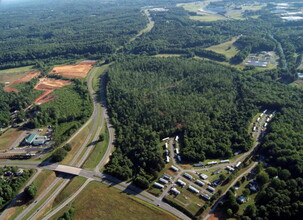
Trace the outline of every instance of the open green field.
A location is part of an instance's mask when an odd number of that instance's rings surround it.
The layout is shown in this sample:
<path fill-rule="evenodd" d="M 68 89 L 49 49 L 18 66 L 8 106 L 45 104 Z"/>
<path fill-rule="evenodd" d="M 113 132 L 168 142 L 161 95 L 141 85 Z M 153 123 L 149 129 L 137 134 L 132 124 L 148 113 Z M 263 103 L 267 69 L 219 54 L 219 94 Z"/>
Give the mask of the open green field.
<path fill-rule="evenodd" d="M 33 66 L 23 66 L 25 67 L 12 68 L 10 69 L 0 70 L 0 75 L 4 74 L 8 74 L 17 73 L 24 72 L 22 73 L 33 70 Z"/>
<path fill-rule="evenodd" d="M 186 10 L 191 12 L 195 12 L 198 14 L 195 16 L 190 16 L 191 19 L 196 20 L 208 22 L 228 19 L 241 20 L 245 19 L 244 15 L 242 14 L 246 11 L 255 11 L 259 10 L 266 5 L 264 4 L 263 4 L 241 5 L 240 7 L 237 5 L 229 5 L 226 9 L 226 14 L 224 15 L 217 14 L 213 13 L 209 13 L 205 11 L 200 11 L 200 9 L 206 8 L 209 3 L 212 2 L 219 1 L 217 0 L 209 0 L 207 1 L 196 2 L 190 3 L 185 3 L 177 4 L 178 7 L 182 7 Z"/>
<path fill-rule="evenodd" d="M 167 220 L 172 220 L 177 218 L 168 213 L 163 211 L 157 207 L 148 204 L 131 196 L 122 193 L 118 190 L 114 188 L 111 188 L 99 182 L 94 181 L 88 184 L 86 188 L 77 196 L 72 205 L 75 209 L 75 214 L 73 219 L 77 220 L 90 219 L 106 219 L 117 220 L 126 219 L 133 220 L 137 219 L 156 220 L 160 219 Z M 60 211 L 53 219 L 60 217 L 64 213 L 63 209 L 61 213 Z"/>
<path fill-rule="evenodd" d="M 198 1 L 190 3 L 183 3 L 177 4 L 177 7 L 183 7 L 185 10 L 193 12 L 197 12 L 200 9 L 206 7 L 210 2 L 214 2 L 219 1 L 221 0 L 208 0 L 204 1 Z"/>
<path fill-rule="evenodd" d="M 299 79 L 295 81 L 290 84 L 292 86 L 298 87 L 299 88 L 303 88 L 303 80 L 301 79 Z"/>
<path fill-rule="evenodd" d="M 21 78 L 27 72 L 33 70 L 32 67 L 34 66 L 24 66 L 26 67 L 15 68 L 3 70 L 0 70 L 0 83 L 10 82 L 11 83 Z"/>
<path fill-rule="evenodd" d="M 237 47 L 236 47 L 233 45 L 234 43 L 238 38 L 239 37 L 233 37 L 231 40 L 223 43 L 206 48 L 208 50 L 214 51 L 214 52 L 218 53 L 223 54 L 229 59 L 235 55 L 238 51 Z"/>
<path fill-rule="evenodd" d="M 6 131 L 0 136 L 0 150 L 7 150 L 13 143 L 21 134 L 23 131 L 20 130 L 15 128 L 11 128 Z"/>
<path fill-rule="evenodd" d="M 157 57 L 165 57 L 163 58 L 170 57 L 179 57 L 183 55 L 179 54 L 158 54 L 154 56 Z"/>
<path fill-rule="evenodd" d="M 226 20 L 227 18 L 221 15 L 217 14 L 213 14 L 201 12 L 199 12 L 197 16 L 191 16 L 189 17 L 190 19 L 204 22 L 209 22 L 222 20 Z"/>
<path fill-rule="evenodd" d="M 204 8 L 211 2 L 219 1 L 217 0 L 208 0 L 206 1 L 197 2 L 189 3 L 183 3 L 177 4 L 178 7 L 182 7 L 186 10 L 191 12 L 195 12 L 199 15 L 194 16 L 190 16 L 190 19 L 201 21 L 209 22 L 214 21 L 222 20 L 226 20 L 227 18 L 221 15 L 217 14 L 213 14 L 199 11 L 199 9 L 203 9 Z"/>
<path fill-rule="evenodd" d="M 226 16 L 232 19 L 238 20 L 242 20 L 246 18 L 243 15 L 244 12 L 247 11 L 257 11 L 261 9 L 267 4 L 255 4 L 253 5 L 241 5 L 240 8 L 242 9 L 237 10 L 233 9 L 237 6 L 235 5 L 234 5 L 227 10 Z"/>

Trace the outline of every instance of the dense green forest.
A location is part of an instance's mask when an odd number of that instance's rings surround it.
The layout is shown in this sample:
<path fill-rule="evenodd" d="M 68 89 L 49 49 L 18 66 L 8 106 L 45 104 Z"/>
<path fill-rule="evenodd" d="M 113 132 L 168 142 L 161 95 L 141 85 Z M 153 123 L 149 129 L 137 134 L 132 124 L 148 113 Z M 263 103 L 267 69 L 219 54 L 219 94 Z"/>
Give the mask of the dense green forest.
<path fill-rule="evenodd" d="M 271 174 L 269 181 L 263 187 L 256 197 L 256 211 L 249 217 L 254 218 L 267 216 L 268 219 L 284 219 L 288 216 L 298 216 L 302 214 L 302 186 L 303 163 L 302 156 L 303 148 L 302 123 L 300 118 L 302 106 L 302 90 L 276 81 L 279 74 L 276 70 L 261 72 L 250 72 L 242 73 L 233 69 L 207 62 L 198 61 L 193 59 L 140 57 L 136 59 L 132 58 L 121 61 L 110 69 L 108 76 L 108 96 L 110 116 L 117 130 L 117 149 L 112 156 L 111 161 L 106 167 L 106 171 L 123 179 L 134 177 L 137 184 L 144 187 L 152 177 L 156 175 L 163 165 L 160 152 L 159 143 L 160 138 L 169 135 L 181 135 L 181 156 L 188 161 L 199 161 L 208 158 L 228 157 L 236 150 L 247 151 L 252 143 L 247 133 L 247 127 L 250 120 L 256 112 L 266 108 L 278 110 L 277 115 L 269 126 L 267 135 L 260 149 L 265 161 L 276 169 L 276 175 Z M 247 217 L 249 212 L 244 212 Z"/>
<path fill-rule="evenodd" d="M 141 7 L 154 4 L 170 5 L 179 2 L 170 0 L 150 2 L 146 0 L 134 1 L 124 1 L 116 0 L 106 1 L 90 0 L 84 1 L 74 0 L 70 1 L 52 0 L 41 1 L 35 0 L 21 4 L 3 4 L 0 8 L 0 68 L 4 68 L 23 65 L 35 64 L 35 60 L 44 60 L 48 62 L 54 60 L 78 58 L 101 58 L 113 53 L 116 48 L 124 44 L 133 36 L 146 26 L 147 20 L 140 11 Z"/>
<path fill-rule="evenodd" d="M 158 146 L 159 139 L 164 136 L 176 134 L 180 135 L 182 142 L 181 156 L 184 160 L 192 162 L 202 161 L 206 158 L 228 158 L 236 151 L 246 151 L 252 146 L 252 141 L 247 132 L 247 127 L 250 119 L 258 110 L 259 106 L 253 104 L 244 99 L 240 79 L 241 73 L 234 69 L 208 62 L 204 62 L 191 59 L 184 59 L 170 58 L 166 59 L 144 57 L 146 58 L 128 59 L 115 65 L 108 74 L 108 98 L 110 115 L 116 128 L 116 142 L 118 149 L 113 155 L 111 162 L 107 167 L 107 171 L 125 179 L 129 178 L 134 174 L 130 171 L 135 168 L 135 172 L 145 173 L 156 176 L 155 172 L 160 170 L 163 164 Z"/>

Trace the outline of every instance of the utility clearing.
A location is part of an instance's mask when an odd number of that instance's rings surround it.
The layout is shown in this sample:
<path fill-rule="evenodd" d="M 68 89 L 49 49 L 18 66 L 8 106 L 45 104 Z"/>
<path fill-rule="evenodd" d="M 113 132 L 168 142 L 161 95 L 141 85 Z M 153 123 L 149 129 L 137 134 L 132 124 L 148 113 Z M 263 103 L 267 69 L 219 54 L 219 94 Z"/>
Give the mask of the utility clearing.
<path fill-rule="evenodd" d="M 44 103 L 48 102 L 55 99 L 57 97 L 50 94 L 55 91 L 58 88 L 64 87 L 65 86 L 71 84 L 71 82 L 66 80 L 51 79 L 49 78 L 43 77 L 45 78 L 41 78 L 38 83 L 34 88 L 34 89 L 42 91 L 45 91 L 45 93 L 38 97 L 34 102 L 34 103 L 38 105 Z"/>
<path fill-rule="evenodd" d="M 11 86 L 13 86 L 21 83 L 28 82 L 34 78 L 38 77 L 41 73 L 40 71 L 33 71 L 29 72 L 23 76 L 19 79 L 11 83 L 6 85 L 3 89 L 5 90 L 3 91 L 10 92 L 17 92 L 19 91 Z"/>
<path fill-rule="evenodd" d="M 94 61 L 86 60 L 88 61 L 83 61 L 79 63 L 72 65 L 66 65 L 58 66 L 54 67 L 52 71 L 49 73 L 52 75 L 60 75 L 66 78 L 84 78 L 86 77 L 88 73 L 96 62 Z"/>

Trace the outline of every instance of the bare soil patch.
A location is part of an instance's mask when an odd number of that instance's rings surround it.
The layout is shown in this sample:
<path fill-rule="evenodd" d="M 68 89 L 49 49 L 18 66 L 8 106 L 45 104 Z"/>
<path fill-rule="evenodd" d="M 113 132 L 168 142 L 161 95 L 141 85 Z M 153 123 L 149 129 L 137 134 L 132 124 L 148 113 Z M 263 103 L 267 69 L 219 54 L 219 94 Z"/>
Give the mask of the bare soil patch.
<path fill-rule="evenodd" d="M 52 79 L 44 77 L 46 78 L 41 78 L 38 83 L 35 87 L 36 90 L 45 91 L 45 93 L 38 97 L 34 102 L 36 104 L 40 104 L 48 102 L 56 98 L 56 96 L 50 94 L 58 88 L 71 84 L 71 82 L 66 80 L 65 80 Z"/>
<path fill-rule="evenodd" d="M 9 84 L 4 87 L 4 91 L 9 92 L 17 92 L 19 91 L 11 86 L 16 85 L 24 82 L 28 82 L 34 78 L 38 77 L 41 73 L 40 71 L 32 71 L 27 73 L 19 79 L 10 84 Z"/>
<path fill-rule="evenodd" d="M 60 75 L 67 78 L 84 78 L 86 77 L 88 73 L 96 62 L 87 60 L 88 61 L 83 61 L 79 63 L 72 65 L 66 65 L 54 67 L 50 74 L 55 75 Z"/>

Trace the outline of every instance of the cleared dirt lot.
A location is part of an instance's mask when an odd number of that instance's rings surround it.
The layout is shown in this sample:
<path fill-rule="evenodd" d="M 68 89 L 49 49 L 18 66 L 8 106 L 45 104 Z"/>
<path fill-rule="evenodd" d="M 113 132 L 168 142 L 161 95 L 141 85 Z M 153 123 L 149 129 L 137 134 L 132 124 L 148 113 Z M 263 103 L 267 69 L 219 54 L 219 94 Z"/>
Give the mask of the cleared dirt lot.
<path fill-rule="evenodd" d="M 25 82 L 27 82 L 33 79 L 34 78 L 38 77 L 41 73 L 40 71 L 32 71 L 27 73 L 17 80 L 9 84 L 4 87 L 4 91 L 9 92 L 18 92 L 18 90 L 14 88 L 11 87 L 14 85 L 15 85 Z"/>
<path fill-rule="evenodd" d="M 66 65 L 54 67 L 50 74 L 59 75 L 60 75 L 67 78 L 84 78 L 88 75 L 87 74 L 91 69 L 96 62 L 95 61 L 91 61 L 87 60 L 89 61 L 85 61 L 72 65 Z"/>
<path fill-rule="evenodd" d="M 35 87 L 36 90 L 45 91 L 45 93 L 38 97 L 34 102 L 36 104 L 40 104 L 48 102 L 56 98 L 57 97 L 50 94 L 57 89 L 67 85 L 71 84 L 71 82 L 66 80 L 62 80 L 46 78 L 41 78 L 38 83 Z"/>

